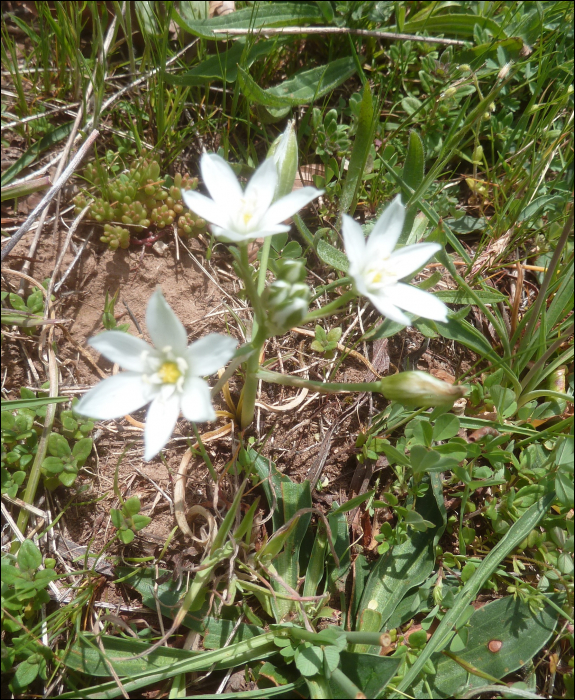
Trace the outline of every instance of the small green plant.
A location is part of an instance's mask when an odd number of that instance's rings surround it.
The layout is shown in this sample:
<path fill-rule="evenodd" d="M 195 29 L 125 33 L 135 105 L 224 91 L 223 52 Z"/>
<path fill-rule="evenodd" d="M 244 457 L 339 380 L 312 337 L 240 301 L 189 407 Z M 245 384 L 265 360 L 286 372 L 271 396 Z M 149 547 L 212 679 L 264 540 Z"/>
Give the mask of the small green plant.
<path fill-rule="evenodd" d="M 5 635 L 11 636 L 10 646 L 2 639 L 2 673 L 8 673 L 13 671 L 14 664 L 19 661 L 9 687 L 14 694 L 23 693 L 38 676 L 45 681 L 47 677 L 46 667 L 47 661 L 53 657 L 49 648 L 35 641 L 26 631 L 37 615 L 42 606 L 49 602 L 50 598 L 46 589 L 57 576 L 54 570 L 55 560 L 47 557 L 42 568 L 42 556 L 36 544 L 27 538 L 21 545 L 17 555 L 3 554 L 1 563 L 2 579 L 2 629 Z"/>
<path fill-rule="evenodd" d="M 138 497 L 132 496 L 122 503 L 121 509 L 111 509 L 111 517 L 112 523 L 118 530 L 118 536 L 124 544 L 128 544 L 133 541 L 136 533 L 145 527 L 151 522 L 151 518 L 147 516 L 139 515 L 141 505 Z"/>
<path fill-rule="evenodd" d="M 109 180 L 107 172 L 100 163 L 89 163 L 84 173 L 85 178 L 99 189 L 100 195 L 91 202 L 89 213 L 92 219 L 104 224 L 104 232 L 100 240 L 108 245 L 112 250 L 129 247 L 132 234 L 138 234 L 153 227 L 160 231 L 170 225 L 177 223 L 179 231 L 189 236 L 194 236 L 205 230 L 205 221 L 185 208 L 182 202 L 181 190 L 196 189 L 198 180 L 186 174 L 177 173 L 173 179 L 160 177 L 160 167 L 157 161 L 142 158 L 137 161 L 129 171 Z M 79 193 L 74 200 L 76 215 L 87 206 L 89 200 L 87 193 Z"/>
<path fill-rule="evenodd" d="M 102 322 L 106 330 L 115 330 L 125 332 L 127 332 L 129 328 L 129 324 L 122 324 L 118 325 L 114 316 L 115 306 L 118 297 L 119 291 L 118 289 L 113 297 L 109 298 L 108 290 L 106 291 L 104 311 L 102 318 Z"/>
<path fill-rule="evenodd" d="M 71 449 L 65 436 L 52 432 L 48 440 L 48 451 L 50 456 L 45 458 L 42 464 L 42 470 L 45 486 L 51 491 L 61 484 L 68 487 L 73 485 L 77 477 L 79 469 L 84 465 L 92 449 L 93 442 L 91 438 L 80 438 Z M 66 419 L 70 428 L 69 432 L 72 432 L 71 421 L 77 425 L 75 418 L 67 417 Z M 82 434 L 80 430 L 74 430 L 74 434 L 78 432 Z"/>
<path fill-rule="evenodd" d="M 334 352 L 337 347 L 342 334 L 342 327 L 336 327 L 327 332 L 319 325 L 316 325 L 315 330 L 315 338 L 311 345 L 312 349 L 317 352 L 323 353 L 327 359 L 331 359 L 334 355 Z"/>

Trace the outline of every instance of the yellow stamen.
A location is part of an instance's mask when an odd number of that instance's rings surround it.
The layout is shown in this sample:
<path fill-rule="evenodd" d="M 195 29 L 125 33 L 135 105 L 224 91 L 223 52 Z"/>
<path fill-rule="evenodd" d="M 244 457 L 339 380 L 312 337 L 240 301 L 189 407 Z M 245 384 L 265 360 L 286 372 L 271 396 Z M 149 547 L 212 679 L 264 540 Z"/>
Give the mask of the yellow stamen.
<path fill-rule="evenodd" d="M 181 373 L 176 363 L 172 362 L 164 362 L 158 371 L 158 374 L 163 383 L 173 384 L 177 382 L 181 375 Z"/>

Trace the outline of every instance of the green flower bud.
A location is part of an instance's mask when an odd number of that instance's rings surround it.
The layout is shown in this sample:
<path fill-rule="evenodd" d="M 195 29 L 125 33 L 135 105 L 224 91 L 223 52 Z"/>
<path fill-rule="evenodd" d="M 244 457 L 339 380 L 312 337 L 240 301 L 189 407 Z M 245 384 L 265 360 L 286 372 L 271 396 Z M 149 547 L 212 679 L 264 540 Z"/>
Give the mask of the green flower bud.
<path fill-rule="evenodd" d="M 452 385 L 421 371 L 408 371 L 382 378 L 380 382 L 381 392 L 387 398 L 398 402 L 406 406 L 428 407 L 453 405 L 456 400 L 462 397 L 468 392 L 464 386 Z"/>
<path fill-rule="evenodd" d="M 291 284 L 281 279 L 273 282 L 266 290 L 263 297 L 264 304 L 267 310 L 269 331 L 275 334 L 280 334 L 299 324 L 307 314 L 309 305 L 310 291 L 306 284 L 300 283 Z"/>
<path fill-rule="evenodd" d="M 293 284 L 304 281 L 306 276 L 306 268 L 302 261 L 288 258 L 278 260 L 276 263 L 278 279 L 282 280 L 291 284 Z"/>
<path fill-rule="evenodd" d="M 298 149 L 297 140 L 294 127 L 294 121 L 290 120 L 284 132 L 271 144 L 267 157 L 273 157 L 278 173 L 278 181 L 275 192 L 274 200 L 284 197 L 292 191 L 298 167 Z"/>

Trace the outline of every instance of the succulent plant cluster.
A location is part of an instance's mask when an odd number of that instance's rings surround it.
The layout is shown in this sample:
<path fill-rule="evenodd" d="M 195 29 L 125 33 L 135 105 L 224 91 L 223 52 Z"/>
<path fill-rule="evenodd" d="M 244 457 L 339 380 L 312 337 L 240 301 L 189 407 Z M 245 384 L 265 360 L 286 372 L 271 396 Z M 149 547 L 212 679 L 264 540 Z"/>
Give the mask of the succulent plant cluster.
<path fill-rule="evenodd" d="M 142 158 L 137 161 L 129 171 L 108 182 L 103 182 L 102 171 L 91 163 L 86 167 L 85 177 L 99 188 L 101 196 L 94 199 L 90 206 L 89 215 L 96 221 L 104 224 L 104 232 L 100 239 L 112 249 L 128 248 L 131 236 L 142 232 L 153 226 L 159 231 L 176 222 L 180 233 L 193 237 L 206 229 L 206 222 L 189 211 L 182 202 L 181 190 L 197 189 L 198 180 L 186 174 L 176 173 L 171 186 L 166 186 L 166 180 L 160 176 L 160 167 L 157 161 Z M 75 212 L 79 213 L 88 203 L 89 199 L 85 193 L 80 193 L 74 198 Z"/>

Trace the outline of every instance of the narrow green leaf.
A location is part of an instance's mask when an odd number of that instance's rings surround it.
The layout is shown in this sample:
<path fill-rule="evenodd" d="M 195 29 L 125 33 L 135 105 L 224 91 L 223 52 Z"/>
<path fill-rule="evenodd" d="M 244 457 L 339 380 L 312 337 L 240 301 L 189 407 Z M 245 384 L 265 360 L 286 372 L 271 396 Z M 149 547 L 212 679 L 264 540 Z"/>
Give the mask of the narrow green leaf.
<path fill-rule="evenodd" d="M 345 213 L 353 213 L 361 185 L 363 173 L 372 142 L 372 136 L 375 122 L 374 117 L 374 109 L 371 90 L 367 81 L 364 86 L 357 127 L 356 135 L 340 200 L 340 216 Z"/>
<path fill-rule="evenodd" d="M 372 490 L 370 491 L 359 495 L 347 501 L 343 504 L 335 509 L 330 515 L 335 515 L 341 513 L 349 512 L 373 496 L 376 490 Z"/>
<path fill-rule="evenodd" d="M 37 398 L 8 400 L 1 399 L 1 411 L 7 411 L 18 410 L 23 408 L 36 409 L 52 403 L 60 403 L 70 401 L 70 397 L 41 397 Z"/>

